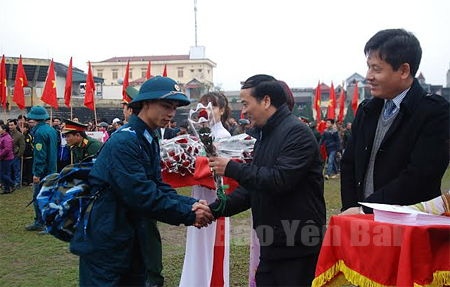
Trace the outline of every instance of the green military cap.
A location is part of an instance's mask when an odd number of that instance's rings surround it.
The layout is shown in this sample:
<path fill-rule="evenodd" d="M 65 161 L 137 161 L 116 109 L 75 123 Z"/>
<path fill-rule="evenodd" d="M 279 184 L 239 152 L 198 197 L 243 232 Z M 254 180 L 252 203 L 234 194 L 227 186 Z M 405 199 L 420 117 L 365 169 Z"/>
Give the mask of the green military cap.
<path fill-rule="evenodd" d="M 69 120 L 66 119 L 64 122 L 65 122 L 65 126 L 61 132 L 63 134 L 65 134 L 71 132 L 86 132 L 88 128 L 88 125 L 77 122 L 76 122 Z"/>
<path fill-rule="evenodd" d="M 125 99 L 122 102 L 122 104 L 128 105 L 138 94 L 139 92 L 139 90 L 138 90 L 132 86 L 128 86 L 126 89 L 126 93 L 128 97 L 131 100 Z"/>

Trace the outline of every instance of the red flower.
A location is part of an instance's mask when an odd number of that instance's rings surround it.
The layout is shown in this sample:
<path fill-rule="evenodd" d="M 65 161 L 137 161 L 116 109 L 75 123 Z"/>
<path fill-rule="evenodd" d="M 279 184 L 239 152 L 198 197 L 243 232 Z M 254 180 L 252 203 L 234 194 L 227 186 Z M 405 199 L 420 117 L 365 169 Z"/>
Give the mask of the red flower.
<path fill-rule="evenodd" d="M 188 142 L 186 138 L 183 138 L 176 141 L 176 142 L 180 144 L 187 144 L 187 142 Z"/>
<path fill-rule="evenodd" d="M 200 111 L 198 116 L 199 120 L 201 118 L 203 118 L 207 120 L 208 118 L 208 114 L 206 110 L 201 110 L 203 111 Z"/>

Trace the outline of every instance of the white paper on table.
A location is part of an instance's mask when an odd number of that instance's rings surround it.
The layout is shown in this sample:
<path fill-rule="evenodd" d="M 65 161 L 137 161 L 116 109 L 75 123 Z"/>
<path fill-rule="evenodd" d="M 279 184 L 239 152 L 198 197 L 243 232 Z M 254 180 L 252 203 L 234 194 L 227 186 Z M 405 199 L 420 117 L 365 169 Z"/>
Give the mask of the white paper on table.
<path fill-rule="evenodd" d="M 417 214 L 427 214 L 428 216 L 428 213 L 422 212 L 407 206 L 393 205 L 386 204 L 372 203 L 363 202 L 359 202 L 357 203 L 373 209 L 385 211 L 400 213 Z"/>

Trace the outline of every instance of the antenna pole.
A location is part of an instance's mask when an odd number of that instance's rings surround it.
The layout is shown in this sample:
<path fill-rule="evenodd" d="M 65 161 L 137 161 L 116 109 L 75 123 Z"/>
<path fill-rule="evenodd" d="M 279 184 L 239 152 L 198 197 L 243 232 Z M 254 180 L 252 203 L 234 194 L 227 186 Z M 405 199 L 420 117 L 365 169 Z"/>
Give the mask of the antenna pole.
<path fill-rule="evenodd" d="M 195 47 L 197 47 L 197 0 L 194 0 L 194 6 L 195 22 Z"/>

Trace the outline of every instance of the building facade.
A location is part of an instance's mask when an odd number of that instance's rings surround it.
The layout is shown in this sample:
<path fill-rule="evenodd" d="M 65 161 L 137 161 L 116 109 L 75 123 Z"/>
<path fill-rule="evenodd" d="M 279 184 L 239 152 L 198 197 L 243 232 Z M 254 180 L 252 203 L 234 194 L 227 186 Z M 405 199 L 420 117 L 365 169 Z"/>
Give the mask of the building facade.
<path fill-rule="evenodd" d="M 42 96 L 51 60 L 47 59 L 30 58 L 22 58 L 22 62 L 28 83 L 28 86 L 24 86 L 25 104 L 26 108 L 36 105 L 46 105 L 40 99 Z M 5 62 L 7 86 L 7 104 L 10 110 L 17 107 L 13 100 L 15 79 L 19 60 L 17 57 L 5 57 Z M 72 97 L 83 99 L 85 93 L 84 88 L 87 75 L 81 70 L 73 66 L 72 85 Z M 64 99 L 66 76 L 67 76 L 68 66 L 57 62 L 54 63 L 57 99 Z M 97 98 L 101 96 L 103 79 L 96 77 L 94 77 L 96 88 L 95 94 Z"/>
<path fill-rule="evenodd" d="M 216 66 L 216 63 L 205 57 L 204 47 L 191 47 L 189 55 L 148 56 L 131 56 L 115 57 L 99 62 L 91 62 L 93 75 L 104 79 L 103 99 L 118 99 L 122 98 L 122 86 L 126 71 L 128 60 L 130 64 L 129 73 L 129 84 L 139 88 L 146 79 L 147 70 L 149 62 L 151 63 L 151 76 L 159 76 L 163 75 L 164 68 L 167 67 L 167 76 L 173 79 L 179 83 L 185 93 L 191 98 L 197 98 L 202 94 L 209 91 L 213 88 L 213 70 Z"/>

